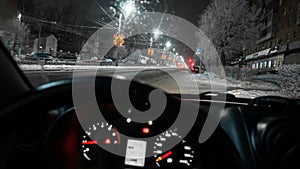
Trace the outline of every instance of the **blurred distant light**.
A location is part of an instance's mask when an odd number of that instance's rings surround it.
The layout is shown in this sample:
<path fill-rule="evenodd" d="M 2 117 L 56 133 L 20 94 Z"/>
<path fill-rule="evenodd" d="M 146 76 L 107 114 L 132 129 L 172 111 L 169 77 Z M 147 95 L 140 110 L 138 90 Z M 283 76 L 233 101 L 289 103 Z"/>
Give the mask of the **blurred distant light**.
<path fill-rule="evenodd" d="M 171 42 L 169 40 L 166 44 L 167 49 L 168 48 L 171 47 Z"/>
<path fill-rule="evenodd" d="M 20 21 L 21 20 L 22 14 L 20 12 L 17 17 Z"/>
<path fill-rule="evenodd" d="M 159 35 L 163 33 L 158 29 L 155 29 L 153 33 L 154 33 L 154 38 L 158 38 Z"/>
<path fill-rule="evenodd" d="M 131 14 L 131 13 L 135 11 L 136 7 L 135 9 L 135 5 L 134 2 L 129 0 L 130 1 L 126 1 L 122 8 L 125 13 L 127 16 Z"/>

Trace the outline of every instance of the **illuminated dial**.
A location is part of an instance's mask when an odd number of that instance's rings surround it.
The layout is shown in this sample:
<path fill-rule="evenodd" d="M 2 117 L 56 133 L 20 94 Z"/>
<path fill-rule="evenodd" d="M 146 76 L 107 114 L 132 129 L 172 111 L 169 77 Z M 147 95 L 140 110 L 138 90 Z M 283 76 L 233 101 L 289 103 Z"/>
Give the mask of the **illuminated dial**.
<path fill-rule="evenodd" d="M 111 146 L 115 145 L 120 144 L 120 137 L 119 133 L 116 128 L 115 128 L 111 125 L 107 123 L 98 123 L 91 125 L 85 132 L 82 137 L 81 143 L 83 156 L 89 161 L 91 161 L 95 155 L 95 151 L 99 150 L 99 145 L 107 146 Z"/>
<path fill-rule="evenodd" d="M 182 139 L 180 135 L 177 133 L 176 129 L 174 130 L 170 130 L 165 132 L 160 135 L 159 136 L 153 146 L 153 150 L 155 155 L 154 158 L 157 167 L 166 168 L 179 168 L 177 167 L 183 168 L 187 168 L 191 166 L 193 162 L 194 154 L 194 152 L 192 148 L 188 143 L 187 141 L 183 140 L 177 145 L 173 148 L 165 152 L 163 152 L 163 148 L 166 143 L 171 140 L 173 140 Z"/>

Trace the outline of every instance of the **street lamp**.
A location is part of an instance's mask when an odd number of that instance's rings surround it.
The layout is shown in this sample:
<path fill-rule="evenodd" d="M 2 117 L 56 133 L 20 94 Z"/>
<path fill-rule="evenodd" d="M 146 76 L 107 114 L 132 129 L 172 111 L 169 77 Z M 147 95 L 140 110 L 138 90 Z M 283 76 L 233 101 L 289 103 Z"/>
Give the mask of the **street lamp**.
<path fill-rule="evenodd" d="M 159 29 L 156 29 L 152 32 L 154 33 L 154 37 L 156 40 L 161 33 L 162 35 L 162 33 Z"/>
<path fill-rule="evenodd" d="M 21 21 L 22 14 L 20 12 L 17 17 L 17 18 L 19 21 L 20 23 Z"/>
<path fill-rule="evenodd" d="M 170 59 L 169 61 L 170 53 L 169 48 L 171 47 L 171 43 L 172 42 L 168 41 L 165 46 L 166 46 L 166 47 L 168 51 L 168 56 L 169 54 L 168 59 L 168 64 L 170 64 Z"/>
<path fill-rule="evenodd" d="M 16 42 L 13 43 L 17 43 L 18 48 L 17 51 L 18 49 L 17 54 L 19 57 L 21 53 L 21 49 L 20 36 L 21 32 L 20 34 L 21 28 L 21 19 L 22 15 L 20 12 L 17 17 L 18 21 L 18 29 L 17 34 L 15 40 Z"/>
<path fill-rule="evenodd" d="M 122 15 L 124 15 L 125 20 L 126 18 L 127 17 L 136 10 L 134 3 L 134 1 L 130 0 L 128 1 L 126 1 L 122 6 L 121 4 L 121 8 L 119 8 L 120 13 L 119 18 L 119 27 L 118 32 L 120 35 L 121 27 Z"/>
<path fill-rule="evenodd" d="M 171 42 L 169 40 L 166 44 L 166 47 L 169 48 L 171 47 Z"/>
<path fill-rule="evenodd" d="M 126 1 L 123 7 L 122 8 L 124 12 L 125 10 L 125 15 L 128 16 L 133 12 L 135 11 L 135 6 L 133 1 Z"/>
<path fill-rule="evenodd" d="M 134 1 L 130 0 L 128 1 L 127 1 L 122 5 L 120 6 L 122 7 L 111 6 L 110 9 L 113 9 L 114 8 L 116 12 L 118 9 L 119 14 L 118 23 L 118 29 L 117 36 L 120 37 L 121 37 L 121 27 L 123 15 L 124 15 L 124 18 L 128 17 L 130 14 L 134 12 L 136 8 L 135 9 Z M 118 66 L 118 61 L 119 59 L 118 52 L 117 50 L 116 62 L 116 66 Z M 120 46 L 119 37 L 118 40 L 117 45 L 118 47 Z"/>

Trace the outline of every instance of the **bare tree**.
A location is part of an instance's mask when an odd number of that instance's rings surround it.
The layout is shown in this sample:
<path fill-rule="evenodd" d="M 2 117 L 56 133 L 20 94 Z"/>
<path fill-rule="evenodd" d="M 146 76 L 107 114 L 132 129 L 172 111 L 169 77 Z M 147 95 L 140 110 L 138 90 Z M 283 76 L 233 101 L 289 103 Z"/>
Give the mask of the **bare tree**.
<path fill-rule="evenodd" d="M 26 24 L 25 24 L 18 19 L 16 18 L 12 18 L 8 20 L 7 20 L 3 27 L 3 31 L 5 32 L 4 41 L 4 42 L 8 43 L 6 44 L 8 49 L 13 55 L 18 54 L 22 51 L 18 51 L 25 47 L 26 36 L 30 33 L 30 32 Z"/>
<path fill-rule="evenodd" d="M 222 64 L 224 66 L 227 60 L 233 59 L 238 57 L 242 54 L 243 48 L 247 45 L 253 40 L 257 38 L 259 34 L 259 30 L 258 21 L 260 14 L 259 10 L 254 6 L 251 7 L 246 0 L 213 0 L 209 5 L 201 16 L 199 20 L 199 28 L 201 29 L 214 45 L 221 59 Z"/>

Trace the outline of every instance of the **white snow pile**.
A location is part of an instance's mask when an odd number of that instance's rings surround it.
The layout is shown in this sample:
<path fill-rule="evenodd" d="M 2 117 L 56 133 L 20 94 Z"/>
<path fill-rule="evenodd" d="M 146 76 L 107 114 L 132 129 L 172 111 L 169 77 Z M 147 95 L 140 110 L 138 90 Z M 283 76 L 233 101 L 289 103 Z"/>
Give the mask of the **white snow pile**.
<path fill-rule="evenodd" d="M 284 65 L 280 67 L 278 71 L 279 73 L 279 79 L 280 93 L 285 96 L 293 98 L 300 98 L 300 65 L 292 64 L 294 65 Z"/>
<path fill-rule="evenodd" d="M 233 94 L 235 97 L 240 98 L 249 98 L 251 99 L 262 96 L 282 96 L 279 91 L 273 90 L 275 91 L 269 90 L 271 91 L 263 90 L 249 90 L 238 89 L 234 90 L 228 91 L 228 93 Z"/>
<path fill-rule="evenodd" d="M 77 65 L 31 65 L 23 64 L 18 66 L 22 69 L 21 70 L 27 71 L 31 71 L 46 70 L 61 70 L 78 69 L 96 69 L 100 67 L 98 66 L 93 66 L 83 65 L 85 66 Z M 112 66 L 102 66 L 108 68 L 114 67 Z"/>
<path fill-rule="evenodd" d="M 82 70 L 97 69 L 117 69 L 115 68 L 121 69 L 125 69 L 129 68 L 136 69 L 148 69 L 165 68 L 173 68 L 174 70 L 174 67 L 162 66 L 123 66 L 121 65 L 117 67 L 115 66 L 105 66 L 87 65 L 41 65 L 35 64 L 37 65 L 31 64 L 19 64 L 20 69 L 24 71 L 40 71 L 63 70 L 73 70 L 78 69 Z"/>

